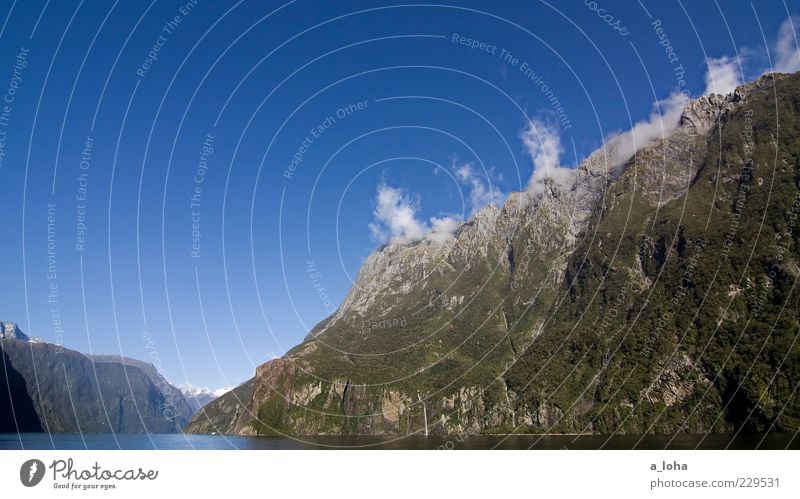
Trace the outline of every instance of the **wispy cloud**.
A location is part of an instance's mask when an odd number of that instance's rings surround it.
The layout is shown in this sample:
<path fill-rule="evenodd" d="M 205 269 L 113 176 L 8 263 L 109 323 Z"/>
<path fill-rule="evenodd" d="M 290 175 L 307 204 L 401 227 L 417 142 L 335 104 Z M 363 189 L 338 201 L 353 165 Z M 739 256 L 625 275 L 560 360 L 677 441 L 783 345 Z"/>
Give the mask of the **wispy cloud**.
<path fill-rule="evenodd" d="M 707 71 L 705 77 L 706 88 L 703 95 L 713 94 L 727 94 L 733 91 L 737 87 L 742 84 L 740 61 L 739 57 L 732 57 L 725 56 L 717 58 L 707 58 Z"/>
<path fill-rule="evenodd" d="M 430 219 L 431 227 L 426 236 L 427 239 L 439 244 L 447 242 L 453 239 L 457 230 L 461 227 L 462 221 L 455 217 L 450 217 L 449 216 L 440 218 L 434 217 Z"/>
<path fill-rule="evenodd" d="M 426 239 L 436 243 L 442 243 L 452 240 L 461 223 L 460 219 L 451 216 L 433 217 L 427 224 L 417 216 L 420 208 L 419 198 L 408 195 L 400 189 L 381 184 L 378 188 L 376 198 L 376 207 L 374 211 L 374 221 L 369 225 L 373 238 L 380 243 L 387 243 L 391 241 L 397 241 L 405 243 L 417 242 Z"/>
<path fill-rule="evenodd" d="M 543 171 L 557 167 L 560 161 L 560 156 L 563 151 L 560 135 L 556 127 L 547 125 L 543 121 L 536 119 L 531 119 L 525 129 L 521 131 L 520 136 L 527 151 L 533 160 L 534 170 L 539 170 Z"/>
<path fill-rule="evenodd" d="M 549 180 L 563 186 L 569 183 L 574 176 L 574 170 L 560 165 L 560 158 L 563 151 L 559 129 L 555 126 L 550 125 L 539 119 L 531 119 L 525 128 L 520 131 L 520 136 L 526 151 L 533 161 L 533 171 L 528 188 L 535 193 L 542 192 Z"/>
<path fill-rule="evenodd" d="M 793 16 L 784 20 L 779 27 L 777 37 L 771 51 L 771 57 L 772 67 L 768 67 L 768 60 L 763 49 L 752 47 L 742 47 L 737 56 L 725 56 L 707 59 L 707 71 L 705 77 L 706 86 L 704 96 L 711 93 L 722 94 L 727 94 L 731 92 L 742 83 L 743 66 L 749 66 L 754 70 L 748 71 L 761 74 L 771 71 L 792 73 L 800 70 L 800 50 L 797 37 L 796 30 L 800 23 L 800 17 Z"/>
<path fill-rule="evenodd" d="M 417 219 L 416 214 L 419 208 L 419 201 L 412 199 L 400 190 L 382 184 L 378 189 L 376 197 L 376 207 L 374 213 L 375 221 L 369 225 L 374 237 L 381 242 L 385 242 L 390 239 L 399 239 L 411 241 L 419 241 L 424 235 L 426 229 L 423 223 Z"/>
<path fill-rule="evenodd" d="M 774 48 L 775 58 L 774 66 L 776 71 L 781 72 L 792 73 L 800 70 L 800 50 L 796 33 L 797 26 L 800 26 L 800 17 L 793 16 L 786 19 L 780 26 L 776 43 Z"/>
<path fill-rule="evenodd" d="M 680 93 L 674 93 L 667 98 L 656 102 L 650 116 L 646 119 L 638 122 L 628 131 L 609 135 L 605 140 L 607 149 L 610 153 L 609 162 L 611 167 L 615 168 L 623 164 L 637 152 L 643 148 L 652 146 L 659 140 L 669 135 L 678 127 L 683 107 L 687 101 L 687 97 Z"/>
<path fill-rule="evenodd" d="M 452 167 L 455 177 L 459 182 L 466 186 L 468 193 L 468 198 L 471 216 L 489 205 L 500 206 L 505 201 L 506 195 L 499 189 L 498 184 L 500 179 L 495 176 L 492 169 L 486 170 L 480 175 L 472 163 L 467 163 L 459 164 L 454 160 Z"/>

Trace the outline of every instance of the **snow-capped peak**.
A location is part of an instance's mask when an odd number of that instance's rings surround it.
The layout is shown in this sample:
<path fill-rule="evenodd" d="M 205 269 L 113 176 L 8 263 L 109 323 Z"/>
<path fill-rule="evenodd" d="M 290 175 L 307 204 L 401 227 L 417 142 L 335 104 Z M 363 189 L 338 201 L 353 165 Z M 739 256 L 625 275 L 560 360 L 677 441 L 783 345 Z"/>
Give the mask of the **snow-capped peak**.
<path fill-rule="evenodd" d="M 223 388 L 213 389 L 206 387 L 199 387 L 187 384 L 183 385 L 178 385 L 177 387 L 183 394 L 189 404 L 196 410 L 198 410 L 205 405 L 227 392 L 231 390 L 231 388 Z"/>

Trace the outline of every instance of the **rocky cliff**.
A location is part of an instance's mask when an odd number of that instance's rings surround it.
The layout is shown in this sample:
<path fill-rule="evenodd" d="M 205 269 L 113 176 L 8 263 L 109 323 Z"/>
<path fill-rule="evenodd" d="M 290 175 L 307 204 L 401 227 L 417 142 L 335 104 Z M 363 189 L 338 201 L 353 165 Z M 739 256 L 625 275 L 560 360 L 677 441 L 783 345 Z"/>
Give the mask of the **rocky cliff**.
<path fill-rule="evenodd" d="M 542 190 L 512 194 L 502 208 L 488 207 L 463 224 L 452 242 L 391 243 L 369 256 L 341 307 L 284 357 L 261 365 L 250 382 L 209 404 L 193 420 L 187 431 L 247 434 L 384 434 L 522 432 L 649 432 L 796 429 L 800 424 L 800 404 L 794 390 L 800 382 L 800 352 L 795 341 L 798 329 L 796 217 L 800 207 L 800 75 L 766 75 L 726 96 L 712 95 L 686 103 L 675 132 L 615 165 L 617 143 L 591 154 L 567 181 L 546 180 Z"/>

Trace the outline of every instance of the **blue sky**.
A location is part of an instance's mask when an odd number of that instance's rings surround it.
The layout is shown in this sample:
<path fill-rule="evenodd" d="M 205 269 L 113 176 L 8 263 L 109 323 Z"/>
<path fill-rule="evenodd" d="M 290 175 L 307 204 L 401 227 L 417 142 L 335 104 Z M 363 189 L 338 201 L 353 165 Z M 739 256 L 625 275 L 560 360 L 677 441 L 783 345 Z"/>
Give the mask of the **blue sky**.
<path fill-rule="evenodd" d="M 18 322 L 27 333 L 85 352 L 117 353 L 154 362 L 173 382 L 215 387 L 232 386 L 250 377 L 258 364 L 294 346 L 343 299 L 362 261 L 380 244 L 394 238 L 447 238 L 459 220 L 510 192 L 535 187 L 536 180 L 572 167 L 606 140 L 633 128 L 640 144 L 672 125 L 683 94 L 696 97 L 710 90 L 724 91 L 773 67 L 797 71 L 799 62 L 790 9 L 784 2 L 598 2 L 452 2 L 445 5 L 411 5 L 396 1 L 297 2 L 210 1 L 108 2 L 0 1 L 0 92 L 6 100 L 0 103 L 0 209 L 3 235 L 0 319 Z"/>

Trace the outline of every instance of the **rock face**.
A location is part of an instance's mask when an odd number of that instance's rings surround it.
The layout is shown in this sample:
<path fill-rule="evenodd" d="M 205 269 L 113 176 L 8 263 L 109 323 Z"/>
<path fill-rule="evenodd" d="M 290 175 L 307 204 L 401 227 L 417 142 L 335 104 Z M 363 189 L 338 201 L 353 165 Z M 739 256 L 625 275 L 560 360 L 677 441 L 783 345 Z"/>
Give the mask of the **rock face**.
<path fill-rule="evenodd" d="M 4 335 L 0 342 L 3 363 L 0 367 L 0 386 L 9 387 L 0 391 L 0 432 L 35 432 L 39 431 L 77 433 L 160 433 L 179 432 L 188 422 L 194 412 L 178 389 L 169 384 L 152 365 L 120 356 L 89 356 L 48 343 L 28 341 L 15 325 L 2 323 Z"/>
<path fill-rule="evenodd" d="M 800 380 L 800 350 L 796 338 L 800 306 L 792 285 L 798 273 L 797 214 L 800 209 L 800 75 L 767 75 L 725 96 L 711 95 L 687 103 L 676 130 L 621 165 L 610 164 L 615 151 L 602 149 L 590 155 L 567 182 L 546 181 L 541 190 L 511 194 L 502 208 L 488 207 L 463 224 L 452 242 L 391 243 L 368 257 L 342 306 L 283 357 L 261 365 L 250 382 L 209 404 L 191 421 L 188 432 L 251 434 L 376 434 L 518 432 L 652 432 L 792 429 L 800 426 L 800 401 L 792 395 Z"/>

